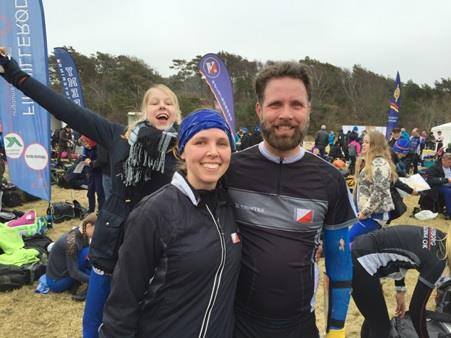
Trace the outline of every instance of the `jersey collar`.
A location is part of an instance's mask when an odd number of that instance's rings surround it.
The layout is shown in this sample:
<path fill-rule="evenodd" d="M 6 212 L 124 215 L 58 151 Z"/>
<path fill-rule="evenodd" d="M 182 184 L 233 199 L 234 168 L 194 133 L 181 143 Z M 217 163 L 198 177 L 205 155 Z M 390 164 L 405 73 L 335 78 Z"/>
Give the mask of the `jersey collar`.
<path fill-rule="evenodd" d="M 265 146 L 264 140 L 258 144 L 259 152 L 267 159 L 273 162 L 280 164 L 288 164 L 293 163 L 302 159 L 305 153 L 305 149 L 303 147 L 299 146 L 299 151 L 295 155 L 289 156 L 291 157 L 282 158 L 271 153 Z"/>

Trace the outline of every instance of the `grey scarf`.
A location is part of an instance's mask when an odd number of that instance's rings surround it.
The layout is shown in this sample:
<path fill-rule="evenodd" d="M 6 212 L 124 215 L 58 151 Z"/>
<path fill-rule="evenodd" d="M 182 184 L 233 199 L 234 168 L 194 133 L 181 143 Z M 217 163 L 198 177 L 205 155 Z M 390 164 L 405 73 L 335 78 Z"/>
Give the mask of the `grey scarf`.
<path fill-rule="evenodd" d="M 126 187 L 133 186 L 139 183 L 145 182 L 151 179 L 152 170 L 164 173 L 165 165 L 165 158 L 166 154 L 175 144 L 177 133 L 176 129 L 172 127 L 166 130 L 159 130 L 149 124 L 148 121 L 143 121 L 135 126 L 131 132 L 127 142 L 130 144 L 129 154 L 123 165 L 122 181 Z"/>

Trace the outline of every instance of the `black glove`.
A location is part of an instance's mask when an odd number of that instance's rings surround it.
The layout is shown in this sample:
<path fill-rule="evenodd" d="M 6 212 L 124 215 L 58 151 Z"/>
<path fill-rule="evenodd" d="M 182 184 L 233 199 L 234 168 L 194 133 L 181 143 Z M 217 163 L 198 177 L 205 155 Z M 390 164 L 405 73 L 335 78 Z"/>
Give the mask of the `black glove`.
<path fill-rule="evenodd" d="M 0 75 L 5 78 L 6 81 L 12 84 L 16 87 L 19 87 L 29 76 L 28 74 L 21 70 L 19 66 L 16 61 L 12 58 L 5 56 L 0 55 L 0 66 L 3 66 L 0 69 Z"/>

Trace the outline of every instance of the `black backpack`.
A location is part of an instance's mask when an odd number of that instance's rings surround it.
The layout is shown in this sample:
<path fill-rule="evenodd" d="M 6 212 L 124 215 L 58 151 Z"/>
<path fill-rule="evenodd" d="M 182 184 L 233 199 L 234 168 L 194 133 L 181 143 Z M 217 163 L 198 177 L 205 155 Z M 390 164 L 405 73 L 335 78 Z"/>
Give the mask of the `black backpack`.
<path fill-rule="evenodd" d="M 59 223 L 75 218 L 83 219 L 88 212 L 87 208 L 82 207 L 80 203 L 76 200 L 74 200 L 73 203 L 68 202 L 68 201 L 52 203 L 52 213 L 53 217 L 52 219 L 53 223 Z"/>
<path fill-rule="evenodd" d="M 11 265 L 6 265 L 0 264 L 0 292 L 10 291 L 16 289 L 20 288 L 25 285 L 29 285 L 40 278 L 46 272 L 47 258 L 47 254 L 38 248 L 41 254 L 40 256 L 41 258 L 39 262 L 34 263 L 21 266 Z"/>

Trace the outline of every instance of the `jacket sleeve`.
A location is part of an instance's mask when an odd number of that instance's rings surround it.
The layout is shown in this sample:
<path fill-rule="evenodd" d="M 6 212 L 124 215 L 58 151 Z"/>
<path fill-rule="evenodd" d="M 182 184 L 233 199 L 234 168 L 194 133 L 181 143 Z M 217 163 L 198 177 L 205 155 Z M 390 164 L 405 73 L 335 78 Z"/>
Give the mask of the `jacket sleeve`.
<path fill-rule="evenodd" d="M 367 201 L 360 211 L 366 216 L 373 214 L 377 210 L 384 209 L 382 204 L 385 199 L 386 195 L 392 196 L 390 194 L 390 168 L 388 164 L 384 159 L 382 162 L 380 158 L 377 158 L 372 162 L 371 167 L 373 179 L 371 193 Z"/>
<path fill-rule="evenodd" d="M 80 282 L 87 282 L 89 279 L 89 275 L 79 270 L 78 263 L 78 257 L 75 255 L 66 255 L 66 263 L 69 274 L 69 276 L 76 280 Z"/>
<path fill-rule="evenodd" d="M 447 183 L 447 180 L 441 172 L 441 171 L 438 166 L 440 165 L 438 163 L 427 170 L 425 174 L 425 179 L 427 183 L 431 186 L 439 186 L 443 184 Z"/>
<path fill-rule="evenodd" d="M 394 186 L 394 187 L 406 192 L 409 194 L 412 194 L 414 190 L 409 186 L 398 179 L 398 180 L 395 181 Z"/>
<path fill-rule="evenodd" d="M 352 282 L 352 262 L 350 250 L 348 227 L 340 229 L 324 231 L 324 252 L 325 256 L 326 272 L 329 278 L 329 304 L 327 326 L 327 332 L 331 329 L 343 329 L 348 309 L 351 292 Z"/>
<path fill-rule="evenodd" d="M 69 126 L 82 134 L 84 134 L 98 143 L 102 144 L 105 148 L 109 149 L 116 134 L 121 133 L 124 127 L 118 124 L 111 122 L 97 114 L 87 109 L 81 107 L 75 103 L 31 77 L 22 82 L 18 87 L 24 94 L 31 98 L 59 120 L 66 122 Z"/>
<path fill-rule="evenodd" d="M 152 206 L 148 199 L 146 203 L 142 203 L 131 213 L 126 222 L 126 230 L 124 241 L 119 252 L 119 259 L 113 274 L 111 291 L 105 306 L 103 316 L 103 323 L 99 331 L 101 337 L 112 338 L 116 337 L 127 338 L 136 336 L 139 322 L 140 306 L 155 270 L 159 263 L 162 249 L 162 242 L 157 225 L 158 220 L 151 216 L 149 211 Z"/>

